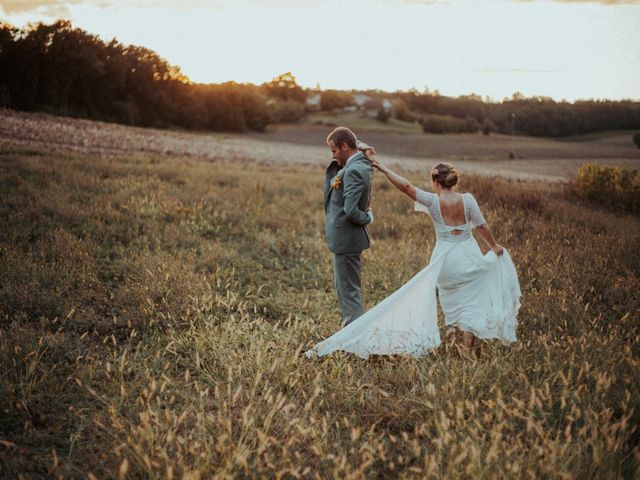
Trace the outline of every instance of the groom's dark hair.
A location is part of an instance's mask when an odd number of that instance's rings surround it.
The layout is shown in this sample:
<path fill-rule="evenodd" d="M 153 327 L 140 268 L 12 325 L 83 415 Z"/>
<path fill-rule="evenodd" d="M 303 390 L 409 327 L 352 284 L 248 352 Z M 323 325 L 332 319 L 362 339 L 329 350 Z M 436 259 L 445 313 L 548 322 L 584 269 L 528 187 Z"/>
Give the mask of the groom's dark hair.
<path fill-rule="evenodd" d="M 326 141 L 328 145 L 332 140 L 336 146 L 339 147 L 344 144 L 348 146 L 353 149 L 357 149 L 357 139 L 354 133 L 349 129 L 345 127 L 336 127 L 328 136 Z"/>

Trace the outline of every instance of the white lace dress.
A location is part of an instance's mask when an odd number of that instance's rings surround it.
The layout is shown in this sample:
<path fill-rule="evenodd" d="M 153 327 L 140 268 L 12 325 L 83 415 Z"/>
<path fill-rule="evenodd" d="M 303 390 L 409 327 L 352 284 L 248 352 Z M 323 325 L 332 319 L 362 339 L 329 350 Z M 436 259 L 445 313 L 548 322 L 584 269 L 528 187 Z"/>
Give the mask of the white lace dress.
<path fill-rule="evenodd" d="M 436 287 L 447 326 L 456 326 L 483 339 L 495 338 L 508 343 L 516 341 L 517 314 L 520 306 L 520 289 L 515 268 L 506 248 L 500 258 L 491 251 L 483 255 L 471 232 L 472 228 L 485 223 L 476 201 L 469 192 L 463 195 L 466 224 L 448 227 L 442 218 L 438 195 L 417 189 L 416 211 L 428 212 L 436 229 L 436 244 L 429 264 L 399 289 L 363 315 L 305 353 L 307 357 L 322 356 L 338 350 L 354 353 L 364 359 L 373 354 L 398 354 L 423 355 L 441 344 L 437 322 Z M 463 232 L 455 236 L 454 230 Z"/>

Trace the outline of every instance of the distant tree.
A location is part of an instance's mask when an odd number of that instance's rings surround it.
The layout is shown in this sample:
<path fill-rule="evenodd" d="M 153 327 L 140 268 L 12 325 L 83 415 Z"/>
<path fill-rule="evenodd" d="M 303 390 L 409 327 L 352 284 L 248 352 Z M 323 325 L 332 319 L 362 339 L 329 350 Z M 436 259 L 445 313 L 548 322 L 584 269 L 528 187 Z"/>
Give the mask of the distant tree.
<path fill-rule="evenodd" d="M 640 149 L 640 131 L 633 136 L 633 140 L 637 147 Z"/>
<path fill-rule="evenodd" d="M 0 84 L 0 108 L 10 108 L 10 97 L 9 92 L 7 88 L 4 84 Z"/>
<path fill-rule="evenodd" d="M 334 90 L 328 90 L 321 93 L 321 109 L 325 111 L 335 110 L 338 109 L 353 105 L 355 103 L 353 97 L 350 93 Z"/>
<path fill-rule="evenodd" d="M 416 118 L 414 114 L 410 111 L 406 101 L 399 97 L 394 103 L 394 110 L 395 118 L 402 121 L 411 122 L 415 122 Z"/>
<path fill-rule="evenodd" d="M 0 25 L 0 105 L 22 110 L 40 110 L 58 114 L 112 121 L 143 126 L 197 128 L 236 131 L 249 129 L 263 131 L 270 120 L 270 113 L 260 87 L 233 83 L 203 86 L 191 84 L 177 66 L 171 65 L 153 51 L 143 47 L 119 44 L 115 39 L 108 43 L 80 29 L 74 29 L 69 21 L 59 21 L 50 25 L 38 24 L 19 29 L 6 24 Z M 301 92 L 302 88 L 289 85 L 289 91 Z"/>
<path fill-rule="evenodd" d="M 479 122 L 473 117 L 468 117 L 465 119 L 460 119 L 452 116 L 434 115 L 429 115 L 422 118 L 420 122 L 425 133 L 436 133 L 440 134 L 445 133 L 476 133 L 479 129 Z"/>
<path fill-rule="evenodd" d="M 488 136 L 496 130 L 496 126 L 495 125 L 491 120 L 485 119 L 485 120 L 482 125 L 482 133 L 487 136 Z"/>
<path fill-rule="evenodd" d="M 286 72 L 272 79 L 270 82 L 263 84 L 264 89 L 267 95 L 273 98 L 279 99 L 283 101 L 292 100 L 302 103 L 306 100 L 306 93 L 297 83 L 295 76 L 290 72 Z"/>
<path fill-rule="evenodd" d="M 475 133 L 479 131 L 480 129 L 480 125 L 478 121 L 475 117 L 469 116 L 465 118 L 464 123 L 464 131 L 468 133 Z"/>
<path fill-rule="evenodd" d="M 216 85 L 193 84 L 175 67 L 151 50 L 138 46 L 124 45 L 115 40 L 106 43 L 96 36 L 73 27 L 70 22 L 62 20 L 49 25 L 33 24 L 21 29 L 0 22 L 0 106 L 29 111 L 39 110 L 59 114 L 145 126 L 195 128 L 222 130 L 264 129 L 268 121 L 296 121 L 305 105 L 307 91 L 300 87 L 291 73 L 287 72 L 260 86 L 230 82 Z M 393 98 L 397 118 L 422 118 L 423 130 L 437 132 L 471 132 L 480 129 L 510 134 L 559 137 L 611 130 L 640 130 L 640 102 L 629 100 L 616 101 L 598 100 L 559 102 L 543 96 L 528 98 L 518 91 L 501 102 L 489 102 L 474 94 L 453 98 L 427 88 L 422 93 L 415 89 L 389 94 L 376 89 L 365 93 L 373 99 Z M 320 93 L 322 111 L 341 109 L 355 104 L 353 92 L 328 90 Z M 380 113 L 380 104 L 369 109 L 373 117 Z"/>

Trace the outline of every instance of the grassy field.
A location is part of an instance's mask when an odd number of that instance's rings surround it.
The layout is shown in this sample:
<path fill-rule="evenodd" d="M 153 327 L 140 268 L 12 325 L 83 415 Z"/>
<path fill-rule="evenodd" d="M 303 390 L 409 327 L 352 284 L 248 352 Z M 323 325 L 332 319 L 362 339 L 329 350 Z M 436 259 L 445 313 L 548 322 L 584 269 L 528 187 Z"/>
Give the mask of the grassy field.
<path fill-rule="evenodd" d="M 451 478 L 616 478 L 640 476 L 640 327 L 640 219 L 579 203 L 567 187 L 464 176 L 463 190 L 473 191 L 498 240 L 511 251 L 523 291 L 518 342 L 511 348 L 483 341 L 478 359 L 466 359 L 451 342 L 424 358 L 388 357 L 365 361 L 344 355 L 309 361 L 301 353 L 339 327 L 338 309 L 331 281 L 331 262 L 322 237 L 322 166 L 274 166 L 151 155 L 93 156 L 85 154 L 51 154 L 4 149 L 0 161 L 0 477 L 131 478 Z M 425 266 L 435 239 L 428 217 L 412 213 L 412 204 L 377 175 L 373 195 L 375 246 L 364 255 L 363 291 L 371 307 Z"/>

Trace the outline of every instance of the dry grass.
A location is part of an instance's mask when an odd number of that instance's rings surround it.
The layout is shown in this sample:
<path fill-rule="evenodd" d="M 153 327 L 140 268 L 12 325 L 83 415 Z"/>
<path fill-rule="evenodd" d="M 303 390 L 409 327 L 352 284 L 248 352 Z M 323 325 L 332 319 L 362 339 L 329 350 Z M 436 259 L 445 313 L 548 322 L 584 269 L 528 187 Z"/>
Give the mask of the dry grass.
<path fill-rule="evenodd" d="M 475 193 L 498 239 L 510 249 L 519 273 L 523 294 L 518 343 L 510 348 L 484 341 L 478 360 L 466 359 L 449 343 L 425 358 L 390 357 L 364 361 L 340 354 L 318 361 L 306 360 L 300 353 L 338 328 L 338 309 L 331 283 L 330 259 L 322 237 L 321 168 L 265 166 L 128 155 L 120 157 L 67 156 L 4 151 L 0 158 L 0 476 L 160 478 L 499 477 L 630 478 L 640 474 L 639 423 L 640 220 L 581 205 L 559 187 L 466 176 L 463 188 Z M 378 176 L 374 187 L 375 245 L 364 257 L 364 292 L 369 305 L 378 302 L 424 266 L 435 238 L 427 217 L 411 213 L 412 205 Z"/>

